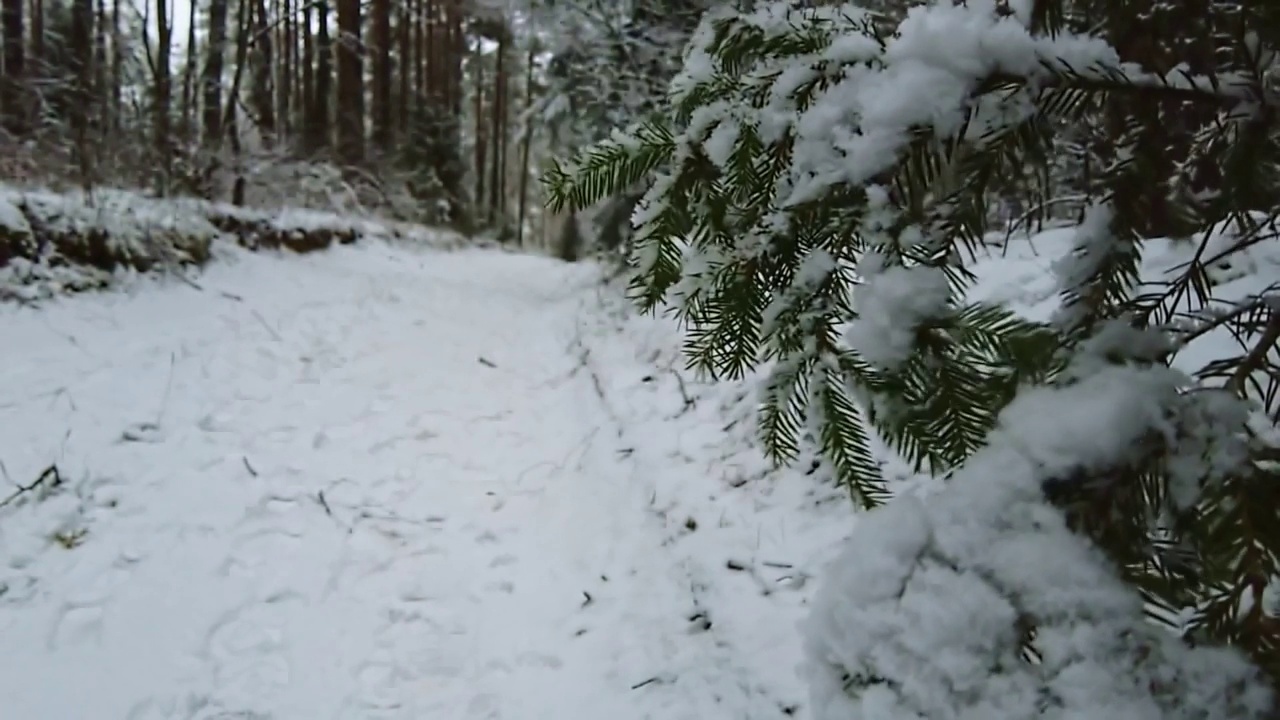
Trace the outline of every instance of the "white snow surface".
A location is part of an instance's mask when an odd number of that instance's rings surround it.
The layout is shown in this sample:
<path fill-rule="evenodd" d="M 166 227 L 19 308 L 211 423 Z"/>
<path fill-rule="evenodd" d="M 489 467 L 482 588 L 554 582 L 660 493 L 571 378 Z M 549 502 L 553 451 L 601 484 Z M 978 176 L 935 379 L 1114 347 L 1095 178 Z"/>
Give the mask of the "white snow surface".
<path fill-rule="evenodd" d="M 223 245 L 197 286 L 146 277 L 121 289 L 52 300 L 37 307 L 0 306 L 5 362 L 0 372 L 0 503 L 0 553 L 0 716 L 25 720 L 217 718 L 744 719 L 781 717 L 803 706 L 801 619 L 814 584 L 806 581 L 835 554 L 851 513 L 842 493 L 796 471 L 772 472 L 752 444 L 754 396 L 745 386 L 700 384 L 681 372 L 678 329 L 666 319 L 636 318 L 601 290 L 593 267 L 485 250 L 453 252 L 365 241 L 306 256 L 252 253 Z M 18 493 L 53 464 L 63 483 Z"/>
<path fill-rule="evenodd" d="M 0 610 L 0 718 L 44 719 L 385 718 L 748 720 L 820 714 L 842 680 L 809 667 L 810 689 L 797 671 L 806 658 L 859 647 L 882 663 L 914 649 L 841 640 L 891 631 L 869 585 L 849 588 L 835 559 L 851 529 L 858 533 L 848 553 L 880 565 L 918 546 L 911 528 L 927 527 L 934 547 L 945 502 L 924 517 L 908 499 L 883 516 L 854 523 L 847 497 L 804 457 L 793 469 L 771 470 L 754 442 L 756 387 L 768 368 L 742 383 L 705 384 L 683 370 L 680 329 L 671 319 L 636 317 L 615 288 L 601 288 L 598 268 L 488 250 L 444 251 L 446 243 L 366 240 L 315 254 L 251 253 L 223 242 L 196 284 L 139 276 L 108 291 L 0 307 L 6 361 L 0 373 Z M 1072 245 L 1075 230 L 1059 229 L 1015 241 L 974 266 L 981 279 L 968 298 L 1002 303 L 1045 321 L 1058 309 L 1053 261 Z M 1225 297 L 1263 292 L 1280 259 L 1254 252 L 1210 269 Z M 1195 246 L 1152 242 L 1143 272 L 1153 278 L 1185 262 Z M 1230 336 L 1211 332 L 1182 352 L 1190 370 L 1232 348 Z M 838 631 L 823 624 L 841 595 L 868 600 Z M 954 653 L 913 670 L 964 671 Z M 1000 606 L 979 604 L 946 622 L 998 615 Z M 54 465 L 63 483 L 19 492 Z M 918 617 L 948 626 L 931 600 Z M 818 585 L 828 588 L 816 615 L 809 610 Z M 919 476 L 896 487 L 937 488 Z"/>

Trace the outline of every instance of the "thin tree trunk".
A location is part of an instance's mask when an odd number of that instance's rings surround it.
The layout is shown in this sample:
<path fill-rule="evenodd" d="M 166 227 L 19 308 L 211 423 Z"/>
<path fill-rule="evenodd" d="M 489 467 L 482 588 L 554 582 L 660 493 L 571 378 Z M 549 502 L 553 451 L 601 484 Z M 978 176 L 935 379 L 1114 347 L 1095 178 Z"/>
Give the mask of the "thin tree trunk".
<path fill-rule="evenodd" d="M 94 171 L 89 129 L 91 113 L 93 48 L 92 44 L 93 0 L 74 0 L 71 9 L 71 20 L 70 35 L 67 39 L 71 50 L 71 63 L 73 70 L 73 100 L 69 118 L 73 136 L 73 149 L 83 189 L 87 192 L 91 190 L 94 183 Z M 159 80 L 157 82 L 157 96 L 161 97 Z"/>
<path fill-rule="evenodd" d="M 233 182 L 232 203 L 238 205 L 244 204 L 246 183 L 240 163 L 242 152 L 242 147 L 237 119 L 238 114 L 237 103 L 240 94 L 244 71 L 248 64 L 250 38 L 252 30 L 251 5 L 252 0 L 239 0 L 236 27 L 236 49 L 232 82 L 227 94 L 224 111 L 220 123 L 227 137 L 234 163 L 235 178 Z"/>
<path fill-rule="evenodd" d="M 501 211 L 501 194 L 503 117 L 505 68 L 504 60 L 507 50 L 505 32 L 499 38 L 496 52 L 494 86 L 494 96 L 491 105 L 491 118 L 490 127 L 492 134 L 492 145 L 489 216 L 490 221 L 496 221 Z"/>
<path fill-rule="evenodd" d="M 43 0 L 32 0 L 30 18 L 30 56 L 26 64 L 28 71 L 28 75 L 44 75 L 42 64 L 45 57 L 44 28 L 44 5 Z"/>
<path fill-rule="evenodd" d="M 167 195 L 172 164 L 172 145 L 170 116 L 171 108 L 171 76 L 170 61 L 172 49 L 172 25 L 169 15 L 168 0 L 156 0 L 158 33 L 158 45 L 156 53 L 156 76 L 154 80 L 154 94 L 153 119 L 155 138 L 155 150 L 159 157 L 159 174 L 156 183 L 158 193 L 162 196 Z"/>
<path fill-rule="evenodd" d="M 97 0 L 96 22 L 95 29 L 94 93 L 97 106 L 100 137 L 107 138 L 114 125 L 113 115 L 114 109 L 111 103 L 111 66 L 108 51 L 108 29 L 111 21 L 107 11 L 106 0 Z"/>
<path fill-rule="evenodd" d="M 412 39 L 411 35 L 412 21 L 410 10 L 413 6 L 411 0 L 399 0 L 396 31 L 397 36 L 398 70 L 397 77 L 398 89 L 397 124 L 402 138 L 407 133 L 409 125 L 410 92 L 412 73 Z"/>
<path fill-rule="evenodd" d="M 427 52 L 426 29 L 428 21 L 426 5 L 428 0 L 412 0 L 416 12 L 414 16 L 414 46 L 415 50 L 412 60 L 414 75 L 414 89 L 412 94 L 416 102 L 421 102 L 426 95 L 427 89 L 425 72 L 427 63 Z"/>
<path fill-rule="evenodd" d="M 117 131 L 122 124 L 123 104 L 122 94 L 124 81 L 123 72 L 124 45 L 121 31 L 120 18 L 120 12 L 121 0 L 112 0 L 111 23 L 111 84 L 111 123 L 109 130 L 113 132 Z"/>
<path fill-rule="evenodd" d="M 468 51 L 467 40 L 463 25 L 465 14 L 461 4 L 461 0 L 452 0 L 452 5 L 450 23 L 452 38 L 450 45 L 450 69 L 452 73 L 452 92 L 450 109 L 454 118 L 460 127 L 463 114 L 463 81 L 464 77 L 463 68 L 463 61 Z"/>
<path fill-rule="evenodd" d="M 338 137 L 338 155 L 342 163 L 349 167 L 360 167 L 364 161 L 364 84 L 361 39 L 361 9 L 360 0 L 338 0 L 338 22 L 340 37 L 337 49 L 338 93 L 337 129 Z"/>
<path fill-rule="evenodd" d="M 531 148 L 532 134 L 535 120 L 531 111 L 533 103 L 533 71 L 535 59 L 535 49 L 532 42 L 526 59 L 525 100 L 523 113 L 524 125 L 521 165 L 521 171 L 519 183 L 519 200 L 517 218 L 517 245 L 523 247 L 523 241 L 527 203 L 527 193 Z"/>
<path fill-rule="evenodd" d="M 3 113 L 3 126 L 10 132 L 16 135 L 22 134 L 25 130 L 26 122 L 23 98 L 23 85 L 25 81 L 24 56 L 24 41 L 23 0 L 3 0 L 0 12 L 3 16 L 0 21 L 3 49 L 3 74 L 0 78 L 0 109 Z"/>
<path fill-rule="evenodd" d="M 484 72 L 483 39 L 477 38 L 475 49 L 473 56 L 475 93 L 475 135 L 474 139 L 475 151 L 475 206 L 477 217 L 489 217 L 491 213 L 484 211 L 486 203 L 485 181 L 488 168 L 486 163 L 488 142 L 485 131 L 484 96 Z"/>
<path fill-rule="evenodd" d="M 189 12 L 188 22 L 187 53 L 186 63 L 183 69 L 182 96 L 181 104 L 182 132 L 185 140 L 189 140 L 197 135 L 194 120 L 196 99 L 195 76 L 198 54 L 196 26 L 196 20 L 198 3 L 190 2 L 188 6 Z"/>
<path fill-rule="evenodd" d="M 209 26 L 207 32 L 206 54 L 202 77 L 202 91 L 203 95 L 202 122 L 203 140 L 206 147 L 216 149 L 220 146 L 222 137 L 222 94 L 223 68 L 226 49 L 226 31 L 228 7 L 228 0 L 210 0 L 209 9 Z"/>
<path fill-rule="evenodd" d="M 315 47 L 316 58 L 313 105 L 309 113 L 313 123 L 312 151 L 316 152 L 328 149 L 332 140 L 333 70 L 333 45 L 329 30 L 329 5 L 322 0 L 317 3 L 318 26 Z"/>
<path fill-rule="evenodd" d="M 302 89 L 302 103 L 300 107 L 303 113 L 301 120 L 302 147 L 310 153 L 318 149 L 318 144 L 314 144 L 315 134 L 313 113 L 315 109 L 315 55 L 312 31 L 312 8 L 310 3 L 303 0 L 302 37 L 301 81 Z"/>
<path fill-rule="evenodd" d="M 273 67 L 272 29 L 267 13 L 265 0 L 255 0 L 255 19 L 253 42 L 255 50 L 255 70 L 252 91 L 253 102 L 259 128 L 263 142 L 268 145 L 274 144 L 276 132 L 276 121 L 274 109 L 274 100 L 271 86 Z"/>
<path fill-rule="evenodd" d="M 392 7 L 391 0 L 373 0 L 372 15 L 373 90 L 372 137 L 373 145 L 385 156 L 390 153 L 392 146 L 392 124 L 393 118 L 391 102 L 393 65 L 391 51 L 392 42 L 391 21 Z"/>
<path fill-rule="evenodd" d="M 294 123 L 291 100 L 296 90 L 295 86 L 293 66 L 293 57 L 295 50 L 295 41 L 293 32 L 295 25 L 293 0 L 281 0 L 281 22 L 280 43 L 277 51 L 280 65 L 277 83 L 279 130 L 281 137 L 286 140 L 291 136 Z"/>

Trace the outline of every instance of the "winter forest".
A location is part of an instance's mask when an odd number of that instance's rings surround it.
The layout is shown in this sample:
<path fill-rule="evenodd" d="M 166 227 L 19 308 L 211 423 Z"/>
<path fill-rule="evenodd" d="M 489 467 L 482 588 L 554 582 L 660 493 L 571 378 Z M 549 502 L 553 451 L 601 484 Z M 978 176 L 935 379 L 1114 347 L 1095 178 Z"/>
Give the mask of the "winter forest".
<path fill-rule="evenodd" d="M 0 0 L 0 649 L 0 717 L 27 720 L 549 719 L 692 720 L 1277 720 L 1280 660 L 1280 0 Z"/>

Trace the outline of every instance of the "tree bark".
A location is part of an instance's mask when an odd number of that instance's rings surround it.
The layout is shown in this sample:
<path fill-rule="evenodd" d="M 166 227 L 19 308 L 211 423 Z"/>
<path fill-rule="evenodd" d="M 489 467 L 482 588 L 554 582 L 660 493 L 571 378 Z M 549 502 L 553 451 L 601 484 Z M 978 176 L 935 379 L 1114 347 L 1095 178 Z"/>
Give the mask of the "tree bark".
<path fill-rule="evenodd" d="M 340 37 L 337 50 L 338 98 L 337 122 L 338 156 L 343 164 L 349 167 L 358 167 L 363 164 L 365 155 L 364 138 L 364 84 L 361 39 L 361 0 L 338 0 L 338 22 Z"/>
<path fill-rule="evenodd" d="M 392 85 L 392 71 L 393 65 L 391 52 L 392 42 L 391 20 L 392 4 L 391 0 L 373 0 L 372 10 L 373 96 L 372 119 L 372 143 L 384 156 L 390 154 L 393 140 Z"/>
<path fill-rule="evenodd" d="M 0 10 L 0 32 L 3 38 L 3 74 L 0 78 L 0 110 L 3 114 L 3 127 L 15 135 L 23 135 L 26 125 L 26 114 L 22 97 L 25 74 L 23 0 L 3 0 Z"/>
<path fill-rule="evenodd" d="M 203 97 L 202 120 L 203 142 L 208 148 L 216 148 L 220 145 L 222 137 L 222 92 L 223 70 L 226 47 L 226 30 L 228 7 L 228 0 L 210 0 L 208 15 L 208 24 L 205 61 L 201 80 Z"/>

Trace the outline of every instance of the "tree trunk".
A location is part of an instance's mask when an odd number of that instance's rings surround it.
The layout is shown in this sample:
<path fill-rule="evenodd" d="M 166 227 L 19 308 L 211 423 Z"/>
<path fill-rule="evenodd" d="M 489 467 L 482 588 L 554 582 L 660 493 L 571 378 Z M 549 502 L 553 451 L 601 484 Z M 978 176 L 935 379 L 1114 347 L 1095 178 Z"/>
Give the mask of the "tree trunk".
<path fill-rule="evenodd" d="M 393 140 L 392 129 L 393 116 L 391 100 L 392 94 L 392 73 L 393 65 L 391 52 L 392 42 L 391 20 L 392 10 L 392 0 L 373 0 L 372 10 L 373 36 L 372 48 L 373 58 L 373 86 L 372 141 L 374 146 L 385 156 L 390 154 Z"/>
<path fill-rule="evenodd" d="M 0 7 L 0 31 L 3 47 L 3 73 L 0 77 L 0 111 L 5 129 L 16 135 L 23 134 L 26 126 L 26 114 L 23 99 L 23 86 L 25 79 L 23 0 L 4 0 Z"/>
<path fill-rule="evenodd" d="M 478 217 L 489 217 L 492 213 L 485 210 L 486 200 L 485 189 L 486 185 L 485 181 L 487 170 L 487 153 L 488 143 L 485 131 L 484 96 L 484 73 L 483 38 L 477 38 L 473 59 L 475 92 L 475 108 L 474 112 L 475 122 L 474 150 L 475 184 L 475 209 Z"/>
<path fill-rule="evenodd" d="M 316 63 L 314 74 L 313 102 L 308 114 L 311 122 L 311 138 L 309 149 L 313 152 L 320 152 L 328 149 L 332 138 L 331 125 L 332 117 L 333 49 L 329 29 L 329 5 L 322 0 L 315 5 L 318 18 L 315 48 Z"/>
<path fill-rule="evenodd" d="M 527 58 L 525 85 L 525 99 L 523 115 L 524 121 L 522 151 L 519 185 L 519 191 L 516 234 L 517 232 L 516 244 L 522 247 L 524 243 L 523 239 L 527 204 L 527 191 L 534 119 L 531 110 L 533 103 L 533 71 L 535 60 L 535 45 L 531 43 Z"/>
<path fill-rule="evenodd" d="M 123 108 L 123 87 L 124 83 L 123 72 L 124 45 L 121 31 L 120 18 L 120 12 L 121 0 L 112 0 L 111 23 L 111 117 L 110 131 L 115 132 L 121 127 Z"/>
<path fill-rule="evenodd" d="M 364 85 L 361 40 L 361 0 L 338 0 L 338 22 L 340 37 L 337 50 L 338 98 L 337 123 L 338 145 L 338 157 L 343 164 L 349 167 L 360 167 L 364 161 Z"/>
<path fill-rule="evenodd" d="M 291 75 L 291 46 L 292 4 L 290 0 L 278 0 L 278 12 L 276 92 L 278 131 L 281 138 L 287 141 L 292 123 L 290 104 L 291 94 L 294 90 Z"/>
<path fill-rule="evenodd" d="M 499 37 L 495 60 L 494 95 L 491 105 L 491 120 L 490 124 L 492 146 L 489 217 L 490 221 L 498 221 L 502 210 L 502 175 L 504 120 L 505 63 L 504 61 L 507 50 L 505 32 Z"/>
<path fill-rule="evenodd" d="M 271 86 L 273 69 L 273 54 L 271 25 L 268 16 L 265 0 L 255 0 L 255 28 L 253 39 L 255 62 L 255 70 L 252 91 L 254 110 L 257 115 L 257 121 L 263 142 L 269 146 L 275 142 L 276 126 L 273 92 Z"/>
<path fill-rule="evenodd" d="M 412 61 L 414 76 L 414 88 L 412 94 L 416 102 L 420 102 L 425 97 L 427 89 L 425 72 L 427 61 L 427 51 L 426 28 L 428 23 L 427 8 L 427 0 L 412 0 L 415 9 L 414 20 L 414 51 Z"/>
<path fill-rule="evenodd" d="M 401 136 L 407 135 L 409 123 L 410 93 L 412 73 L 412 38 L 411 34 L 412 22 L 410 12 L 411 0 L 400 0 L 397 6 L 396 41 L 397 61 L 397 88 L 396 125 Z"/>
<path fill-rule="evenodd" d="M 241 165 L 242 148 L 237 119 L 238 113 L 238 101 L 245 69 L 248 65 L 249 48 L 253 25 L 251 0 L 239 0 L 236 24 L 236 51 L 233 65 L 234 69 L 231 85 L 228 90 L 224 110 L 220 122 L 222 130 L 226 135 L 234 162 L 234 169 L 235 178 L 233 183 L 232 204 L 243 205 L 246 184 Z"/>
<path fill-rule="evenodd" d="M 92 188 L 94 171 L 89 134 L 89 125 L 91 114 L 93 48 L 92 44 L 93 0 L 73 0 L 69 42 L 71 53 L 73 100 L 69 116 L 73 137 L 73 151 L 83 188 L 88 191 Z M 161 139 L 160 130 L 167 132 L 167 126 L 157 125 L 157 140 Z M 161 97 L 161 85 L 157 77 L 157 98 Z M 163 32 L 161 37 L 167 39 Z"/>
<path fill-rule="evenodd" d="M 198 3 L 192 2 L 188 5 L 189 13 L 188 21 L 187 56 L 183 72 L 181 109 L 182 123 L 181 131 L 185 142 L 197 136 L 194 119 L 196 99 L 195 76 L 198 54 L 198 46 L 196 28 L 196 14 Z M 100 9 L 103 1 L 99 0 Z"/>
<path fill-rule="evenodd" d="M 30 23 L 30 56 L 26 65 L 30 69 L 34 69 L 35 74 L 42 74 L 41 64 L 45 57 L 44 32 L 44 7 L 43 0 L 32 0 Z M 29 69 L 28 76 L 32 75 Z"/>
<path fill-rule="evenodd" d="M 303 0 L 302 25 L 301 90 L 302 95 L 300 108 L 303 114 L 300 123 L 303 149 L 308 152 L 314 152 L 317 148 L 313 143 L 315 122 L 312 115 L 315 103 L 315 56 L 312 26 L 312 7 L 310 3 Z"/>
<path fill-rule="evenodd" d="M 210 0 L 205 63 L 202 75 L 203 106 L 202 111 L 203 140 L 206 147 L 214 149 L 220 146 L 222 135 L 222 94 L 223 68 L 226 49 L 226 30 L 228 6 L 228 0 Z"/>

